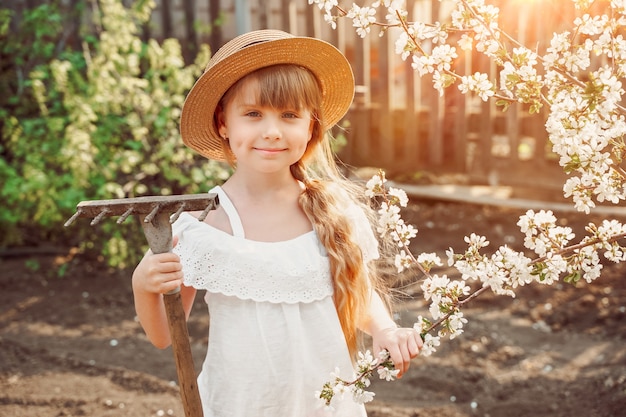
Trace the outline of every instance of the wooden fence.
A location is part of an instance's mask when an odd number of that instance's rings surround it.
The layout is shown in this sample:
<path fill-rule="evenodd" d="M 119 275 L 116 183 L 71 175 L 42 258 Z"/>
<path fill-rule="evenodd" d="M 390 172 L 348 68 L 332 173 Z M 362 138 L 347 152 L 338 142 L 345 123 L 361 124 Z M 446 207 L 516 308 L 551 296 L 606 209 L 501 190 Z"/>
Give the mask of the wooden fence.
<path fill-rule="evenodd" d="M 281 29 L 297 35 L 314 36 L 331 42 L 344 52 L 352 64 L 356 79 L 357 91 L 353 106 L 335 134 L 345 134 L 349 142 L 340 153 L 341 160 L 350 165 L 381 167 L 394 174 L 408 174 L 420 171 L 460 173 L 474 182 L 529 186 L 539 184 L 561 186 L 565 177 L 550 151 L 544 126 L 545 112 L 530 116 L 521 105 L 513 105 L 505 114 L 495 107 L 494 101 L 485 102 L 469 95 L 462 95 L 456 87 L 448 88 L 442 97 L 433 87 L 431 76 L 421 77 L 395 53 L 394 40 L 399 29 L 393 27 L 386 36 L 379 37 L 377 27 L 364 39 L 358 37 L 349 19 L 339 19 L 336 30 L 332 30 L 317 7 L 309 5 L 307 0 L 156 0 L 156 7 L 144 36 L 160 39 L 174 37 L 180 40 L 187 59 L 192 59 L 200 43 L 208 43 L 214 51 L 226 41 L 245 31 L 264 28 Z M 545 46 L 553 32 L 562 30 L 574 19 L 572 2 L 560 0 L 527 1 L 517 0 L 488 0 L 500 8 L 500 26 L 523 44 L 534 49 L 536 45 Z M 450 0 L 407 0 L 410 19 L 425 22 L 448 21 L 453 4 Z M 462 52 L 455 66 L 462 75 L 486 71 L 495 82 L 499 77 L 495 64 L 480 56 Z M 63 0 L 72 4 L 80 0 Z"/>
<path fill-rule="evenodd" d="M 209 43 L 214 50 L 226 41 L 245 31 L 264 28 L 281 29 L 299 35 L 313 36 L 327 40 L 344 52 L 352 64 L 357 84 L 357 91 L 353 106 L 336 134 L 346 134 L 348 143 L 339 155 L 348 165 L 381 167 L 394 174 L 409 174 L 421 171 L 462 173 L 473 182 L 528 186 L 540 184 L 560 187 L 565 177 L 551 153 L 544 126 L 545 112 L 531 116 L 521 105 L 513 105 L 504 113 L 496 107 L 493 100 L 485 102 L 469 95 L 462 95 L 456 87 L 448 88 L 442 97 L 433 87 L 431 76 L 421 77 L 395 53 L 395 36 L 400 29 L 391 29 L 387 35 L 379 37 L 377 27 L 364 39 L 358 37 L 349 19 L 339 19 L 336 31 L 323 21 L 323 13 L 305 0 L 157 0 L 157 7 L 153 15 L 152 37 L 177 37 L 187 44 L 189 53 L 201 42 Z M 539 43 L 544 46 L 554 31 L 561 31 L 574 18 L 571 2 L 548 0 L 534 2 L 514 0 L 491 0 L 500 10 L 500 25 L 523 44 L 532 48 Z M 411 20 L 430 22 L 448 20 L 454 3 L 448 0 L 407 0 Z M 492 80 L 499 78 L 494 62 L 466 53 L 458 58 L 457 67 L 462 75 L 479 71 L 489 73 Z"/>

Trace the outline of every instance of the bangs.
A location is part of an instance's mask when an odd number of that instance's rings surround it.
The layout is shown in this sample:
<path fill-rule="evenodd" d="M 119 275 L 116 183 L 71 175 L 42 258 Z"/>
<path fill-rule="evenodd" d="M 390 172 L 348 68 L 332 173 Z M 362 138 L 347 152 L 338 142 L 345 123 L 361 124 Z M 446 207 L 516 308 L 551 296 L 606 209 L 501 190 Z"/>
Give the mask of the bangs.
<path fill-rule="evenodd" d="M 306 69 L 295 65 L 281 64 L 260 69 L 250 74 L 239 81 L 225 94 L 224 99 L 228 101 L 230 97 L 237 95 L 240 89 L 249 82 L 254 82 L 256 90 L 256 104 L 277 109 L 293 109 L 297 110 L 306 109 L 311 110 L 315 117 L 319 117 L 319 111 L 321 104 L 321 87 L 313 74 Z"/>

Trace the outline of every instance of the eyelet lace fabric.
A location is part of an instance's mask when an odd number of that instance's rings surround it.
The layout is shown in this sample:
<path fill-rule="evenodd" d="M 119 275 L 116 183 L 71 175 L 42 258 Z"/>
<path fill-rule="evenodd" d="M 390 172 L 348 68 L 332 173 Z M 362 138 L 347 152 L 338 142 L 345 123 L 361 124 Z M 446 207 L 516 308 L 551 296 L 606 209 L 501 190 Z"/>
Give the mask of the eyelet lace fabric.
<path fill-rule="evenodd" d="M 332 295 L 333 290 L 329 269 L 328 259 L 314 232 L 310 232 L 288 241 L 280 242 L 258 242 L 232 236 L 197 220 L 191 215 L 183 214 L 176 223 L 175 232 L 179 237 L 179 242 L 175 249 L 181 260 L 185 277 L 185 284 L 195 288 L 259 302 L 287 303 L 310 302 Z"/>

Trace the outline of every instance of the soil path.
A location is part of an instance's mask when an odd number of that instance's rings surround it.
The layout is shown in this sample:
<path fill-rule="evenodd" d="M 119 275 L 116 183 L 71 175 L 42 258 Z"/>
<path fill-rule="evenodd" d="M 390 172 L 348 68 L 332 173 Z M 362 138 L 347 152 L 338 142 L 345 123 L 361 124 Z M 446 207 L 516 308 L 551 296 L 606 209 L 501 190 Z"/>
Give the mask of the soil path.
<path fill-rule="evenodd" d="M 374 381 L 375 400 L 367 406 L 371 417 L 435 416 L 440 417 L 481 416 L 488 417 L 547 416 L 615 417 L 621 415 L 626 404 L 626 266 L 606 264 L 602 277 L 593 284 L 524 287 L 515 299 L 482 295 L 465 312 L 469 322 L 463 335 L 445 344 L 430 358 L 417 358 L 404 379 L 393 382 Z M 62 278 L 55 272 L 64 259 L 42 255 L 0 258 L 0 417 L 107 416 L 143 417 L 162 416 L 183 416 L 175 381 L 175 371 L 171 351 L 152 348 L 134 319 L 129 271 L 111 271 L 99 263 L 76 257 Z M 451 246 L 458 250 L 464 248 L 463 237 L 473 231 L 487 236 L 493 250 L 504 243 L 521 250 L 521 236 L 515 224 L 524 210 L 450 202 L 423 201 L 412 204 L 405 213 L 405 219 L 419 228 L 414 251 L 443 253 Z M 197 368 L 205 351 L 208 320 L 202 300 L 198 297 L 189 325 Z M 400 299 L 397 306 L 398 320 L 410 326 L 419 314 L 425 314 L 428 307 L 417 297 Z M 574 228 L 579 236 L 590 218 L 573 213 L 564 213 L 560 221 Z"/>

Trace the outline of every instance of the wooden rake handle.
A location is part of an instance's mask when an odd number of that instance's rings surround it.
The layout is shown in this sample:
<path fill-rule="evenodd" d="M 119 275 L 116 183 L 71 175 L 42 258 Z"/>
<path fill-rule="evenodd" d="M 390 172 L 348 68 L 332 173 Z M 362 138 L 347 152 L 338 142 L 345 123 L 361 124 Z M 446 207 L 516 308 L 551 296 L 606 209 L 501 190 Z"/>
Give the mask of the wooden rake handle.
<path fill-rule="evenodd" d="M 198 387 L 187 324 L 179 287 L 173 291 L 163 295 L 163 299 L 172 343 L 172 347 L 177 373 L 181 398 L 186 417 L 203 417 L 203 412 Z M 142 221 L 145 236 L 153 253 L 163 253 L 172 251 L 172 234 L 169 214 L 164 212 L 157 214 L 150 222 Z"/>

